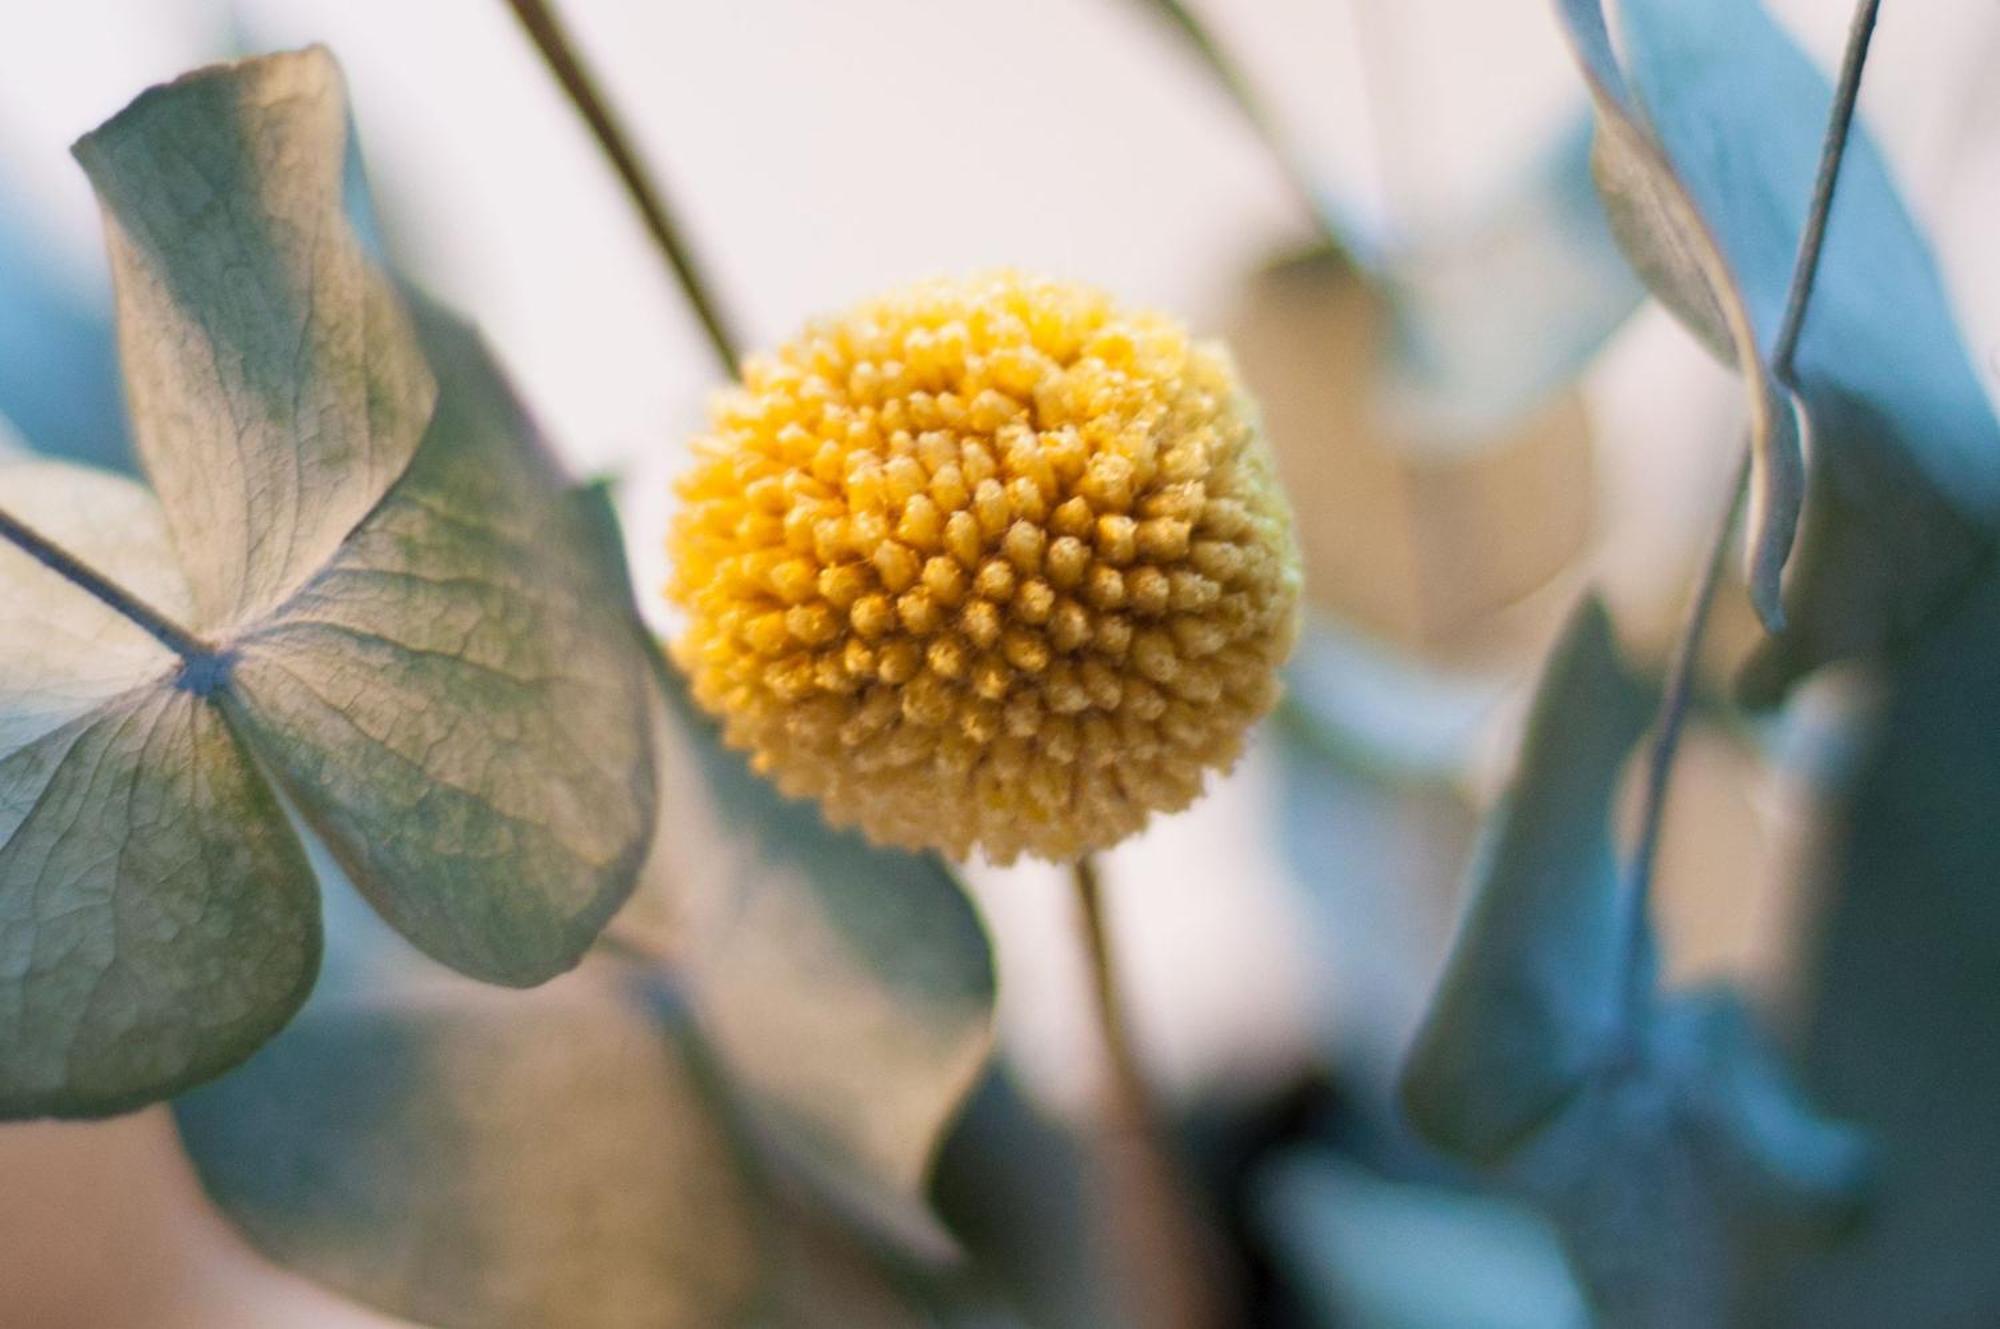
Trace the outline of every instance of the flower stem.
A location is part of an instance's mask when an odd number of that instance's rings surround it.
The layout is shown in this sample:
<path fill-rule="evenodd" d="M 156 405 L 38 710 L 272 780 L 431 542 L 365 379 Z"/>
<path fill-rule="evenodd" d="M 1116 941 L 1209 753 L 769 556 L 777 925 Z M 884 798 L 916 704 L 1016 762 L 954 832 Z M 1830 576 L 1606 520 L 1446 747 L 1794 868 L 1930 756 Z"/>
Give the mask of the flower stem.
<path fill-rule="evenodd" d="M 1735 471 L 1729 500 L 1718 526 L 1669 667 L 1649 763 L 1633 870 L 1634 899 L 1631 973 L 1636 987 L 1645 975 L 1642 963 L 1651 893 L 1671 775 L 1691 701 L 1701 643 L 1722 578 L 1726 552 L 1743 508 L 1751 473 L 1751 457 L 1747 444 Z M 1850 138 L 1861 82 L 1881 0 L 1859 0 L 1853 17 L 1826 128 L 1808 212 L 1797 248 L 1782 320 L 1771 351 L 1772 376 L 1792 387 L 1794 361 L 1810 302 L 1844 154 Z"/>
<path fill-rule="evenodd" d="M 8 513 L 0 509 L 0 536 L 142 629 L 190 665 L 216 661 L 216 649 Z"/>
<path fill-rule="evenodd" d="M 1650 979 L 1644 957 L 1651 892 L 1671 778 L 1692 697 L 1701 648 L 1710 614 L 1722 581 L 1729 548 L 1747 497 L 1752 455 L 1746 445 L 1735 468 L 1730 495 L 1709 548 L 1701 576 L 1687 608 L 1685 622 L 1669 662 L 1653 747 L 1649 754 L 1642 812 L 1632 872 L 1634 897 L 1632 947 L 1628 972 L 1641 998 Z"/>
<path fill-rule="evenodd" d="M 604 151 L 692 306 L 710 346 L 727 374 L 736 374 L 742 344 L 687 243 L 662 191 L 639 161 L 629 139 L 548 3 L 543 0 L 507 0 L 509 6 Z"/>
<path fill-rule="evenodd" d="M 1310 169 L 1286 139 L 1246 74 L 1228 55 L 1193 10 L 1181 0 L 1150 0 L 1151 7 L 1173 25 L 1215 78 L 1271 158 L 1292 194 L 1328 244 L 1344 255 L 1347 250 L 1346 239 L 1335 232 Z"/>
<path fill-rule="evenodd" d="M 1100 880 L 1094 862 L 1087 855 L 1073 864 L 1074 885 L 1088 954 L 1096 1019 L 1109 1064 L 1103 1113 L 1101 1217 L 1120 1280 L 1131 1299 L 1132 1321 L 1161 1329 L 1221 1329 L 1231 1323 L 1219 1291 L 1213 1241 L 1196 1208 L 1148 1092 L 1130 1036 Z"/>

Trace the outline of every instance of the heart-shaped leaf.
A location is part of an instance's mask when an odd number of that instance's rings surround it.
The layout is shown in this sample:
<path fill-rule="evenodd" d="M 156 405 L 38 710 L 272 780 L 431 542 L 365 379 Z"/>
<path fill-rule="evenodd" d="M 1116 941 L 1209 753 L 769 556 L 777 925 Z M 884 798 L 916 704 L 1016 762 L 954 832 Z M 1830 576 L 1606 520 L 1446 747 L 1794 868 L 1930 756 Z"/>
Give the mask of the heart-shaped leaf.
<path fill-rule="evenodd" d="M 2000 429 L 1967 357 L 1933 258 L 1878 149 L 1858 126 L 1849 137 L 1797 357 L 1796 384 L 1810 428 L 1815 484 L 1807 495 L 1789 386 L 1775 380 L 1770 358 L 1813 188 L 1831 91 L 1826 80 L 1759 5 L 1738 0 L 1622 0 L 1616 54 L 1601 0 L 1560 0 L 1560 11 L 1599 108 L 1599 183 L 1620 241 L 1655 293 L 1746 379 L 1757 466 L 1750 541 L 1752 591 L 1767 623 L 1791 620 L 1764 691 L 1841 654 L 1902 644 L 1912 625 L 1964 584 L 1968 564 L 2000 518 Z M 1802 557 L 1778 615 L 1778 578 L 1801 503 L 1807 504 Z M 1852 521 L 1853 511 L 1879 505 L 1898 510 L 1894 521 Z M 1872 572 L 1883 566 L 1898 569 L 1891 588 Z"/>
<path fill-rule="evenodd" d="M 312 876 L 274 794 L 216 708 L 180 684 L 178 658 L 137 626 L 44 569 L 14 545 L 0 543 L 0 1116 L 115 1111 L 164 1096 L 224 1070 L 282 1025 L 311 988 L 321 936 Z M 58 463 L 0 466 L 0 489 L 12 502 L 29 496 L 44 532 L 169 612 L 185 606 L 189 595 L 168 552 L 159 505 L 142 488 L 120 477 Z"/>
<path fill-rule="evenodd" d="M 1654 990 L 1651 931 L 1632 916 L 1633 900 L 1609 825 L 1618 774 L 1645 727 L 1645 695 L 1620 660 L 1603 608 L 1592 598 L 1571 621 L 1537 695 L 1521 764 L 1473 873 L 1466 916 L 1430 1013 L 1405 1070 L 1403 1097 L 1412 1125 L 1441 1150 L 1496 1172 L 1506 1185 L 1539 1203 L 1557 1223 L 1604 1325 L 1621 1329 L 1691 1329 L 1725 1322 L 1744 1231 L 1756 1224 L 1809 1225 L 1823 1232 L 1850 1217 L 1867 1175 L 1867 1152 L 1853 1130 L 1820 1119 L 1791 1088 L 1733 995 L 1713 991 L 1663 996 Z"/>
<path fill-rule="evenodd" d="M 646 671 L 628 600 L 601 594 L 609 576 L 560 475 L 475 337 L 434 312 L 416 320 L 362 253 L 342 209 L 345 102 L 331 57 L 317 49 L 205 70 L 147 94 L 77 147 L 105 204 L 136 441 L 157 498 L 100 474 L 44 465 L 0 471 L 0 499 L 10 514 L 0 557 L 0 999 L 16 1012 L 0 1035 L 0 1115 L 103 1113 L 178 1090 L 239 1060 L 288 1017 L 310 984 L 318 948 L 310 877 L 267 772 L 383 914 L 421 947 L 472 976 L 532 984 L 572 966 L 631 887 L 655 817 Z"/>

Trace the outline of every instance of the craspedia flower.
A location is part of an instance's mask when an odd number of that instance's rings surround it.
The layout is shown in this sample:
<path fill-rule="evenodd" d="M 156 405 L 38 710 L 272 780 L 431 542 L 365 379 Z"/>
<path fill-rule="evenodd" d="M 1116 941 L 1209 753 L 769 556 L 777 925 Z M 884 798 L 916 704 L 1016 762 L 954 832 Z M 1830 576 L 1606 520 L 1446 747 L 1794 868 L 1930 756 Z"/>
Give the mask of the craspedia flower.
<path fill-rule="evenodd" d="M 1095 289 L 1007 274 L 918 285 L 809 326 L 800 339 L 745 365 L 742 385 L 719 399 L 671 529 L 672 595 L 690 615 L 675 651 L 699 702 L 722 719 L 726 738 L 789 795 L 817 798 L 833 823 L 857 825 L 876 841 L 963 855 L 975 845 L 1003 864 L 1023 852 L 1060 861 L 1112 843 L 1198 795 L 1206 771 L 1234 761 L 1246 729 L 1275 702 L 1278 667 L 1294 641 L 1299 572 L 1291 520 L 1254 412 L 1226 352 L 1160 315 L 1123 311 Z"/>

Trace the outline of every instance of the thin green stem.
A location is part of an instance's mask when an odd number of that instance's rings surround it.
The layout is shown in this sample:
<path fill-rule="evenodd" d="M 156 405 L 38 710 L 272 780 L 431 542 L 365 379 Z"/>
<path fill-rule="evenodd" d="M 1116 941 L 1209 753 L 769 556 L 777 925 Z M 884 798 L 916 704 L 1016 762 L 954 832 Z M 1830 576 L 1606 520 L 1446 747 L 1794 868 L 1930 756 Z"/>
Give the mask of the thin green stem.
<path fill-rule="evenodd" d="M 661 190 L 640 162 L 631 142 L 550 6 L 545 0 L 506 0 L 511 9 L 604 151 L 692 306 L 710 346 L 727 374 L 735 375 L 740 361 L 742 343 L 714 293 Z"/>
<path fill-rule="evenodd" d="M 216 649 L 8 513 L 0 509 L 0 536 L 141 628 L 189 664 L 213 663 L 218 657 Z"/>
<path fill-rule="evenodd" d="M 1672 773 L 1689 710 L 1702 640 L 1722 580 L 1727 552 L 1743 509 L 1751 474 L 1751 455 L 1747 445 L 1735 470 L 1729 499 L 1718 526 L 1670 663 L 1648 766 L 1633 870 L 1633 915 L 1630 970 L 1637 1000 L 1644 994 L 1637 990 L 1648 978 L 1644 961 L 1651 895 Z M 1848 144 L 1880 0 L 1859 0 L 1853 17 L 1824 137 L 1807 217 L 1799 241 L 1780 328 L 1772 347 L 1773 376 L 1790 385 L 1795 357 L 1810 302 L 1844 154 Z"/>

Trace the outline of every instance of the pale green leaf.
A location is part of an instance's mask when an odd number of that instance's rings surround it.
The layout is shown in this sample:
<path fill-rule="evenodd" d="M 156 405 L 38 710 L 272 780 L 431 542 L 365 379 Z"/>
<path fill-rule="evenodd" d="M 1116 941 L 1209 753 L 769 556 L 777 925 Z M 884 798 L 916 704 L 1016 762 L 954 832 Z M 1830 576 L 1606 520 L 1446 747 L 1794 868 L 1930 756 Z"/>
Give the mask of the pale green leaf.
<path fill-rule="evenodd" d="M 837 1203 L 926 1254 L 942 1255 L 952 1244 L 923 1199 L 935 1151 L 987 1062 L 992 1047 L 995 980 L 987 934 L 950 870 L 934 855 L 877 848 L 851 832 L 831 829 L 811 804 L 786 799 L 722 743 L 716 727 L 697 710 L 674 667 L 656 656 L 664 794 L 658 843 L 647 870 L 648 888 L 670 900 L 684 980 L 697 1020 L 757 1127 Z M 578 494 L 580 510 L 593 515 L 601 546 L 617 549 L 617 530 L 601 490 Z"/>
<path fill-rule="evenodd" d="M 338 68 L 323 48 L 204 69 L 146 93 L 74 149 L 101 201 L 117 290 L 120 351 L 137 447 L 164 510 L 192 590 L 197 631 L 231 628 L 268 609 L 312 575 L 408 466 L 431 412 L 434 388 L 411 326 L 386 277 L 369 263 L 341 208 L 347 109 Z"/>
<path fill-rule="evenodd" d="M 148 633 L 4 540 L 0 540 L 0 753 L 11 750 L 139 684 L 175 673 L 181 661 Z M 0 459 L 0 492 L 9 508 L 34 512 L 37 532 L 74 553 L 169 617 L 186 611 L 189 592 L 172 555 L 158 503 L 145 488 L 120 476 L 65 463 Z"/>
<path fill-rule="evenodd" d="M 346 114 L 332 58 L 314 50 L 206 70 L 145 95 L 77 148 L 103 199 L 118 278 L 119 321 L 141 454 L 159 498 L 106 476 L 42 467 L 16 473 L 3 493 L 10 517 L 92 569 L 112 589 L 92 594 L 29 555 L 31 537 L 0 549 L 0 986 L 16 1008 L 0 1073 L 0 1113 L 96 1113 L 159 1096 L 239 1060 L 294 1010 L 318 960 L 310 871 L 263 775 L 267 771 L 390 921 L 431 953 L 475 976 L 533 984 L 573 966 L 633 883 L 654 819 L 648 664 L 631 612 L 537 436 L 475 337 L 437 314 L 418 332 L 396 291 L 365 259 L 341 200 Z M 138 600 L 172 627 L 141 628 L 106 605 Z"/>
<path fill-rule="evenodd" d="M 481 988 L 442 976 L 315 1003 L 240 1071 L 176 1103 L 182 1133 L 209 1193 L 267 1255 L 358 1300 L 437 1329 L 724 1329 L 740 1325 L 761 1295 L 756 1204 L 723 1117 L 678 1015 L 615 962 L 598 963 L 529 994 Z"/>
<path fill-rule="evenodd" d="M 311 875 L 272 792 L 215 710 L 179 685 L 180 661 L 151 638 L 9 544 L 0 544 L 0 1117 L 109 1112 L 161 1097 L 229 1068 L 285 1022 L 304 998 L 318 964 L 319 922 Z M 48 534 L 169 608 L 186 602 L 153 499 L 130 481 L 65 465 L 26 463 L 0 467 L 8 498 L 33 506 Z"/>
<path fill-rule="evenodd" d="M 936 1146 L 985 1065 L 993 1040 L 994 973 L 985 931 L 949 870 L 934 855 L 875 848 L 851 832 L 830 830 L 812 805 L 786 800 L 722 745 L 716 729 L 694 709 L 677 680 L 669 681 L 676 745 L 663 759 L 677 772 L 663 828 L 671 854 L 669 887 L 682 903 L 690 1000 L 709 1039 L 760 1120 L 824 1182 L 907 1238 L 935 1247 L 937 1234 L 922 1199 Z"/>
<path fill-rule="evenodd" d="M 678 672 L 656 650 L 654 701 L 663 789 L 660 825 L 644 874 L 650 931 L 666 936 L 698 1022 L 753 1121 L 773 1147 L 852 1215 L 926 1254 L 943 1255 L 951 1243 L 923 1202 L 933 1155 L 991 1054 L 995 982 L 989 941 L 950 869 L 935 856 L 874 847 L 852 832 L 831 830 L 811 804 L 787 800 L 723 744 L 716 726 L 695 707 Z M 602 592 L 611 600 L 629 599 L 617 522 L 602 487 L 576 490 L 577 508 L 615 578 Z"/>
<path fill-rule="evenodd" d="M 643 721 L 650 683 L 644 653 L 634 641 L 630 597 L 605 591 L 603 558 L 556 469 L 474 334 L 439 314 L 425 313 L 422 333 L 441 387 L 437 415 L 409 472 L 308 585 L 239 640 L 233 685 L 221 702 L 356 883 L 387 919 L 428 952 L 476 978 L 529 985 L 573 965 L 629 891 L 652 828 L 651 743 Z"/>

